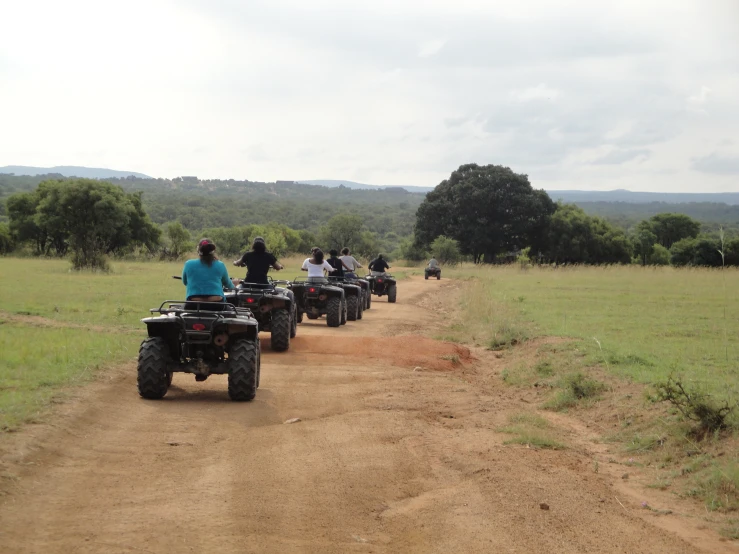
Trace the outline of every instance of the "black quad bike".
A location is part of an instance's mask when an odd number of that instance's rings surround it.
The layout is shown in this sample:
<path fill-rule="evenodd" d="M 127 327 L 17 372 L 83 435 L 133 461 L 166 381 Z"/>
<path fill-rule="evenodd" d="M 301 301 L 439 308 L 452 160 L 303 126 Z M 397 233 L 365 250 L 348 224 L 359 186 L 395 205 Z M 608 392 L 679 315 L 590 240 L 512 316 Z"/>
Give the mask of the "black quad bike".
<path fill-rule="evenodd" d="M 235 401 L 248 401 L 254 398 L 259 385 L 260 373 L 260 345 L 258 337 L 258 324 L 251 311 L 222 302 L 190 301 L 165 301 L 158 307 L 149 311 L 159 315 L 141 319 L 147 326 L 148 336 L 140 346 L 138 360 L 138 390 L 141 397 L 148 399 L 161 399 L 167 393 L 174 371 L 194 374 L 197 381 L 203 381 L 213 374 L 228 374 L 228 396 Z"/>
<path fill-rule="evenodd" d="M 317 319 L 325 314 L 328 327 L 338 327 L 346 323 L 348 318 L 346 296 L 343 288 L 332 284 L 312 281 L 308 279 L 299 277 L 292 281 L 291 289 L 295 297 L 298 315 L 297 320 L 302 323 L 303 313 L 311 320 Z"/>
<path fill-rule="evenodd" d="M 370 284 L 371 293 L 380 297 L 386 295 L 389 303 L 395 303 L 396 301 L 397 287 L 395 278 L 389 274 L 385 274 L 381 275 L 367 275 L 365 278 Z"/>
<path fill-rule="evenodd" d="M 362 286 L 356 280 L 348 279 L 345 277 L 328 277 L 329 284 L 343 288 L 347 306 L 347 320 L 354 321 L 362 319 L 364 308 L 364 295 Z"/>
<path fill-rule="evenodd" d="M 237 307 L 250 309 L 258 322 L 260 331 L 269 331 L 271 335 L 271 348 L 275 351 L 287 351 L 290 346 L 290 339 L 295 337 L 297 333 L 297 325 L 296 306 L 294 300 L 293 293 L 276 285 L 290 285 L 287 281 L 272 281 L 268 284 L 241 283 L 236 289 L 225 291 L 224 295 L 227 302 Z"/>
<path fill-rule="evenodd" d="M 426 280 L 428 280 L 430 276 L 435 276 L 437 280 L 440 280 L 441 274 L 441 268 L 437 267 L 431 268 L 433 267 L 426 267 L 424 271 L 424 275 Z"/>
<path fill-rule="evenodd" d="M 358 285 L 362 288 L 363 302 L 363 310 L 368 310 L 371 306 L 371 293 L 370 286 L 369 282 L 365 279 L 356 277 L 346 277 L 345 275 L 344 280 L 352 284 Z"/>

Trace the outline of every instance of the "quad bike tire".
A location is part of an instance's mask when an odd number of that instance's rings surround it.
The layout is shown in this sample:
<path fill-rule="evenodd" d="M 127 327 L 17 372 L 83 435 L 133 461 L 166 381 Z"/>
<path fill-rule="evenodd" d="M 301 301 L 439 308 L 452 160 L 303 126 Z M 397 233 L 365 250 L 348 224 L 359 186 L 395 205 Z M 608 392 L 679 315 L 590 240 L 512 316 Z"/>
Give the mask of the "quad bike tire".
<path fill-rule="evenodd" d="M 356 321 L 359 317 L 359 296 L 351 296 L 346 298 L 347 308 L 347 319 L 350 321 Z"/>
<path fill-rule="evenodd" d="M 344 298 L 342 302 L 341 319 L 340 324 L 344 326 L 347 322 L 348 317 L 347 302 L 346 298 Z"/>
<path fill-rule="evenodd" d="M 429 273 L 430 272 L 426 271 L 424 273 L 424 277 L 427 281 L 429 278 Z"/>
<path fill-rule="evenodd" d="M 389 304 L 390 303 L 394 303 L 396 302 L 396 298 L 397 292 L 396 285 L 391 285 L 388 290 L 387 295 Z"/>
<path fill-rule="evenodd" d="M 172 372 L 167 370 L 171 359 L 168 345 L 165 339 L 158 337 L 150 337 L 143 341 L 140 347 L 139 352 L 137 371 L 137 383 L 140 396 L 146 399 L 160 399 L 164 397 L 172 380 Z"/>
<path fill-rule="evenodd" d="M 249 401 L 254 399 L 259 379 L 260 362 L 259 349 L 255 342 L 244 339 L 236 339 L 232 345 L 229 354 L 228 395 L 232 401 Z"/>
<path fill-rule="evenodd" d="M 291 324 L 290 315 L 287 309 L 272 309 L 271 334 L 271 346 L 272 350 L 280 352 L 288 350 L 290 346 Z"/>
<path fill-rule="evenodd" d="M 341 323 L 343 308 L 343 303 L 339 297 L 333 297 L 328 300 L 326 314 L 326 319 L 328 327 L 339 327 Z"/>
<path fill-rule="evenodd" d="M 298 317 L 297 309 L 293 303 L 292 311 L 290 319 L 290 339 L 295 338 L 297 334 L 297 326 L 298 322 L 297 315 Z"/>
<path fill-rule="evenodd" d="M 437 280 L 440 280 L 441 274 L 439 273 L 438 272 L 436 276 Z"/>
<path fill-rule="evenodd" d="M 362 293 L 358 299 L 358 310 L 357 319 L 359 320 L 363 319 L 363 314 L 365 306 L 365 301 L 364 296 Z"/>
<path fill-rule="evenodd" d="M 312 320 L 316 320 L 321 316 L 314 314 L 310 313 L 306 313 L 308 319 Z"/>
<path fill-rule="evenodd" d="M 302 311 L 298 310 L 297 313 L 297 323 L 301 323 L 303 322 L 304 314 Z"/>
<path fill-rule="evenodd" d="M 367 310 L 371 309 L 372 297 L 372 293 L 368 288 L 366 295 L 366 305 L 365 309 Z"/>

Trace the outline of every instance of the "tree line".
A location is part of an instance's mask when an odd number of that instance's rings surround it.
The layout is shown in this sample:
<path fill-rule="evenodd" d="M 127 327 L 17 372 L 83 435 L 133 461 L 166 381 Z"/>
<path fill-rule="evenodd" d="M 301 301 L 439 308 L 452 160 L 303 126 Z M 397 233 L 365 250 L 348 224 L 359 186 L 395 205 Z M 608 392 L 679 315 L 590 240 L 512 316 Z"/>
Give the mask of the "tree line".
<path fill-rule="evenodd" d="M 413 259 L 423 259 L 439 237 L 456 241 L 461 255 L 466 256 L 476 263 L 493 263 L 514 258 L 525 250 L 530 258 L 540 263 L 571 264 L 617 264 L 639 263 L 643 265 L 670 264 L 678 266 L 693 265 L 708 266 L 739 265 L 739 237 L 722 232 L 701 233 L 701 224 L 684 214 L 670 213 L 657 214 L 639 223 L 631 234 L 601 218 L 586 214 L 583 209 L 573 204 L 554 203 L 546 192 L 532 187 L 526 175 L 515 173 L 505 166 L 468 164 L 461 166 L 427 195 L 418 210 L 413 240 L 400 245 L 404 256 Z"/>
<path fill-rule="evenodd" d="M 194 250 L 196 242 L 200 237 L 212 238 L 223 256 L 238 256 L 249 248 L 255 237 L 262 236 L 277 257 L 290 253 L 308 253 L 313 246 L 341 249 L 349 246 L 358 257 L 369 258 L 375 256 L 387 243 L 368 229 L 361 215 L 335 214 L 313 231 L 292 228 L 275 222 L 227 227 L 209 227 L 193 232 L 178 221 L 171 221 L 161 226 L 152 221 L 143 207 L 142 192 L 127 193 L 119 186 L 100 181 L 87 179 L 43 180 L 34 191 L 17 193 L 6 199 L 5 206 L 10 223 L 0 223 L 0 253 L 8 253 L 18 249 L 29 249 L 36 255 L 64 257 L 69 254 L 74 268 L 106 269 L 108 256 L 137 255 L 165 259 L 177 259 Z"/>
<path fill-rule="evenodd" d="M 590 215 L 574 204 L 554 203 L 545 191 L 533 189 L 527 177 L 502 166 L 469 164 L 461 166 L 421 201 L 414 216 L 403 224 L 410 230 L 404 234 L 373 231 L 373 217 L 336 206 L 321 210 L 310 228 L 293 227 L 277 214 L 272 220 L 241 215 L 242 224 L 190 227 L 176 218 L 157 222 L 146 209 L 146 193 L 126 190 L 117 184 L 87 179 L 57 179 L 42 181 L 33 190 L 10 195 L 3 204 L 8 223 L 0 223 L 0 254 L 23 248 L 39 255 L 70 256 L 75 268 L 104 267 L 108 256 L 132 255 L 176 259 L 193 250 L 196 239 L 206 236 L 215 241 L 222 255 L 237 256 L 249 247 L 255 236 L 263 236 L 277 256 L 298 252 L 307 253 L 312 246 L 340 249 L 349 246 L 358 257 L 369 259 L 381 252 L 390 257 L 420 260 L 432 254 L 445 264 L 467 259 L 476 263 L 493 263 L 515 259 L 523 252 L 538 263 L 581 263 L 585 264 L 638 263 L 644 265 L 708 266 L 739 265 L 739 237 L 729 232 L 706 232 L 701 223 L 684 214 L 670 213 L 655 214 L 627 231 L 600 217 Z M 187 201 L 201 205 L 206 198 L 197 195 Z M 174 199 L 167 205 L 175 209 L 181 200 Z M 406 195 L 399 194 L 401 204 Z"/>

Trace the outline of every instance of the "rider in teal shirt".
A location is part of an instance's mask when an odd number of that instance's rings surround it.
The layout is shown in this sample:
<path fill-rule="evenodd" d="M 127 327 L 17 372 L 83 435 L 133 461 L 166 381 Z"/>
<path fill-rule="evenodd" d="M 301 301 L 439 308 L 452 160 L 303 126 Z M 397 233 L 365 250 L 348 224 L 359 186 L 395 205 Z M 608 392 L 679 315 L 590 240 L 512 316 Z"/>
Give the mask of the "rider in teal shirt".
<path fill-rule="evenodd" d="M 215 257 L 215 245 L 208 239 L 202 239 L 198 245 L 199 259 L 188 260 L 184 265 L 182 273 L 182 281 L 186 288 L 186 294 L 188 301 L 192 297 L 205 297 L 216 296 L 223 297 L 223 288 L 230 289 L 235 288 L 228 275 L 227 267 Z"/>

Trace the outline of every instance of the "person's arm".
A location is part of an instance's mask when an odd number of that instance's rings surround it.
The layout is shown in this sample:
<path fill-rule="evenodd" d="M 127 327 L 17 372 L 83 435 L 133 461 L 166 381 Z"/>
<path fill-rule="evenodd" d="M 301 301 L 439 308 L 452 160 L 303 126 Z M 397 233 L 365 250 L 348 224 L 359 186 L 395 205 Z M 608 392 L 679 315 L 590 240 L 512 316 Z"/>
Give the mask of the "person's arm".
<path fill-rule="evenodd" d="M 328 263 L 328 262 L 324 260 L 322 267 L 328 271 L 330 273 L 335 272 L 336 270 L 334 267 L 329 264 Z"/>
<path fill-rule="evenodd" d="M 356 268 L 361 268 L 363 267 L 353 256 L 352 258 L 353 262 Z"/>
<path fill-rule="evenodd" d="M 348 271 L 353 271 L 353 268 L 351 268 L 342 260 L 344 259 L 339 258 L 343 267 Z"/>
<path fill-rule="evenodd" d="M 187 265 L 186 263 L 183 267 L 181 279 L 183 285 L 187 286 L 187 274 L 186 269 Z"/>
<path fill-rule="evenodd" d="M 308 267 L 307 264 L 309 263 L 309 259 L 307 258 L 303 263 L 301 269 L 303 271 L 308 271 Z"/>
<path fill-rule="evenodd" d="M 271 267 L 278 271 L 282 269 L 284 269 L 283 268 L 282 264 L 278 263 L 276 258 L 273 254 L 271 257 Z"/>
<path fill-rule="evenodd" d="M 246 252 L 240 259 L 233 262 L 233 265 L 238 267 L 242 267 L 246 265 Z"/>
<path fill-rule="evenodd" d="M 230 278 L 228 274 L 228 270 L 226 268 L 225 264 L 221 264 L 222 269 L 221 276 L 221 281 L 224 288 L 230 290 L 235 288 L 235 287 Z"/>

